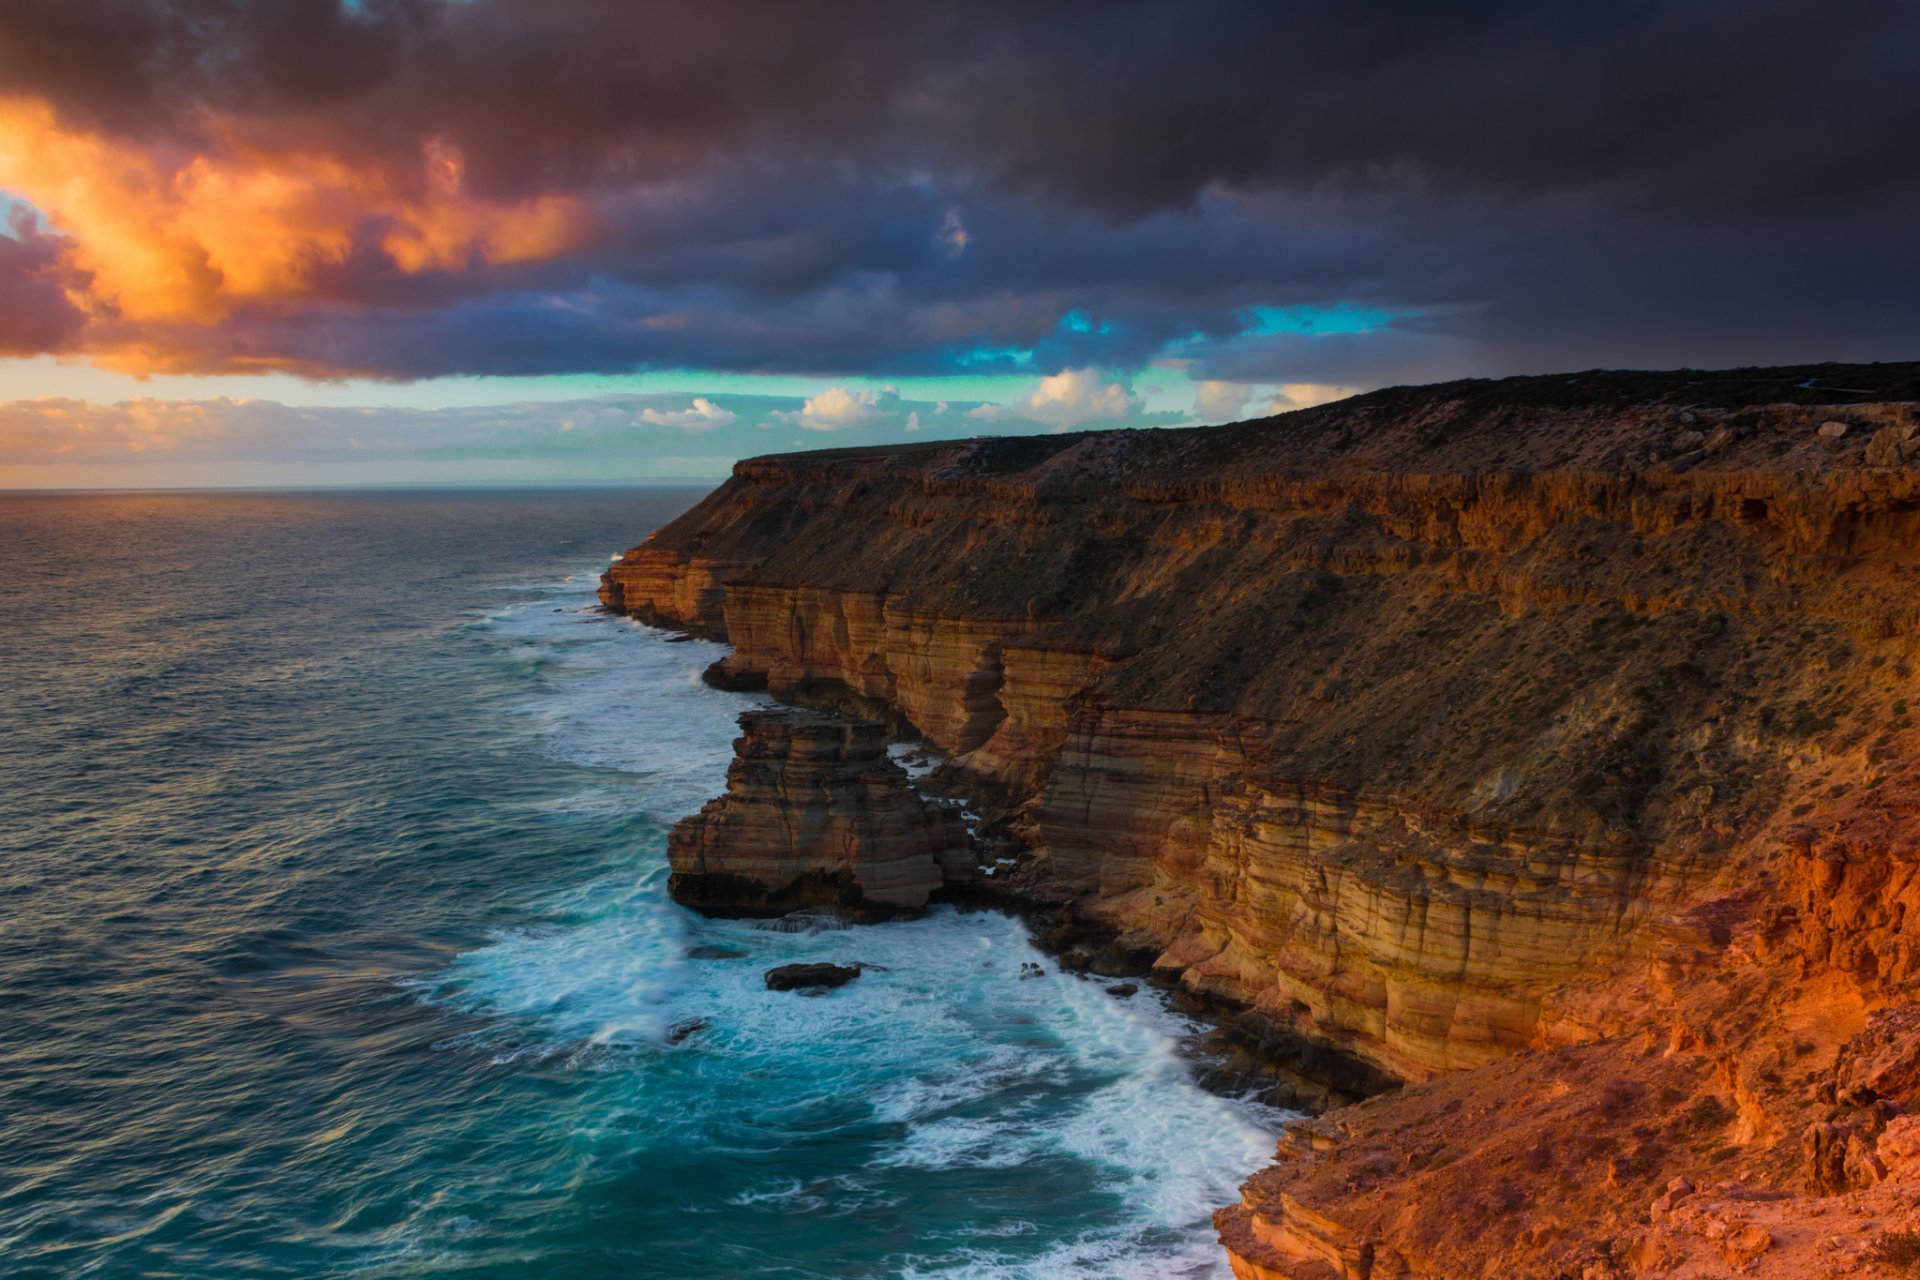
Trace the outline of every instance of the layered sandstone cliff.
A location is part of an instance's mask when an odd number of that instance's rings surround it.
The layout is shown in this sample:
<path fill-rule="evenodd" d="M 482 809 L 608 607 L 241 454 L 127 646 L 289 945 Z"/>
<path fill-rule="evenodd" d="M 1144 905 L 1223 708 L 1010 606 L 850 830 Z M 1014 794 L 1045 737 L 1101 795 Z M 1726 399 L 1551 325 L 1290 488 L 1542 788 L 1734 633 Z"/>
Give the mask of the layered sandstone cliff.
<path fill-rule="evenodd" d="M 717 915 L 772 915 L 803 908 L 830 908 L 857 916 L 921 909 L 942 882 L 968 879 L 974 869 L 960 815 L 952 808 L 922 799 L 910 786 L 905 771 L 887 755 L 888 733 L 884 724 L 792 709 L 768 709 L 745 712 L 725 793 L 679 823 L 668 837 L 671 893 L 680 901 Z"/>
<path fill-rule="evenodd" d="M 722 489 L 611 568 L 601 594 L 610 607 L 731 642 L 723 676 L 790 700 L 881 717 L 943 749 L 995 835 L 1032 854 L 1012 881 L 1021 893 L 1073 903 L 1156 957 L 1159 973 L 1266 1033 L 1302 1037 L 1403 1082 L 1459 1081 L 1534 1053 L 1691 1061 L 1728 1108 L 1754 1111 L 1722 1169 L 1765 1180 L 1798 1178 L 1803 1081 L 1818 1065 L 1768 1055 L 1832 1054 L 1873 1008 L 1898 1002 L 1920 968 L 1904 929 L 1918 886 L 1911 700 L 1920 700 L 1920 382 L 1914 366 L 1820 367 L 1713 374 L 1595 374 L 1396 390 L 1231 428 L 976 441 L 748 460 Z M 1403 1274 L 1479 1274 L 1392 1241 L 1406 1226 L 1359 1217 L 1294 1187 L 1287 1228 L 1245 1275 L 1396 1274 L 1359 1258 L 1398 1256 Z M 1753 1023 L 1804 998 L 1830 1026 L 1756 1038 Z M 1473 1235 L 1508 1266 L 1567 1244 L 1513 1245 L 1501 1216 Z M 1422 1091 L 1367 1104 L 1416 1126 Z M 1225 1235 L 1244 1241 L 1262 1202 L 1253 1188 Z M 1613 1192 L 1638 1223 L 1653 1197 L 1637 1185 Z M 1320 1254 L 1340 1232 L 1374 1232 L 1336 1260 Z M 1404 1200 L 1422 1185 L 1403 1168 L 1391 1184 Z"/>

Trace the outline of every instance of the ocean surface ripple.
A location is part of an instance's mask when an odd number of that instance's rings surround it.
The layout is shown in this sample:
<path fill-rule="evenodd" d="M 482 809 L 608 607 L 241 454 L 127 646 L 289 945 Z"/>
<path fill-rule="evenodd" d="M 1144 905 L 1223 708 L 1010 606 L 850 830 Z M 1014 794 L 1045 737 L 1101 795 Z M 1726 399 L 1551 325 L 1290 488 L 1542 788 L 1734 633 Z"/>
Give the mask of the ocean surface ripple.
<path fill-rule="evenodd" d="M 942 909 L 912 923 L 790 932 L 694 917 L 665 897 L 664 832 L 722 786 L 735 717 L 753 699 L 704 687 L 698 673 L 720 651 L 601 614 L 592 597 L 600 566 L 697 496 L 679 491 L 396 493 L 0 496 L 0 666 L 7 680 L 0 749 L 0 1272 L 11 1277 L 1138 1277 L 1224 1275 L 1206 1218 L 1270 1152 L 1272 1115 L 1198 1090 L 1177 1048 L 1192 1029 L 1146 994 L 1124 1001 L 1054 968 L 1009 916 Z M 817 999 L 764 991 L 764 968 L 810 958 L 877 965 L 851 986 Z"/>

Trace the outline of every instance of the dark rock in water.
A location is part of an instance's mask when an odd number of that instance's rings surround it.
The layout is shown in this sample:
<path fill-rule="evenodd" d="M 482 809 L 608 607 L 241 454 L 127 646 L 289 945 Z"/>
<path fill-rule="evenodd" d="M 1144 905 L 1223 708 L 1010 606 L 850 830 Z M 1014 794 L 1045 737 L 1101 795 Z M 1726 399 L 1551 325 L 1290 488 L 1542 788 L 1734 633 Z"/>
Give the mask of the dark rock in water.
<path fill-rule="evenodd" d="M 848 930 L 852 925 L 845 917 L 813 911 L 794 911 L 775 919 L 754 922 L 752 928 L 770 932 L 814 935 L 823 932 Z"/>
<path fill-rule="evenodd" d="M 1143 977 L 1151 973 L 1156 954 L 1152 949 L 1128 945 L 1111 926 L 1087 919 L 1073 912 L 1065 912 L 1039 935 L 1040 946 L 1058 956 L 1062 968 L 1074 972 L 1118 979 Z"/>
<path fill-rule="evenodd" d="M 711 1024 L 707 1019 L 695 1017 L 681 1020 L 669 1027 L 666 1034 L 667 1044 L 678 1045 L 693 1035 L 710 1028 Z"/>
<path fill-rule="evenodd" d="M 1230 1096 L 1251 1097 L 1270 1106 L 1292 1109 L 1324 1110 L 1390 1091 L 1399 1086 L 1376 1067 L 1335 1047 L 1306 1039 L 1296 1029 L 1250 1009 L 1234 1016 L 1229 1024 L 1215 1027 L 1193 1046 L 1200 1064 L 1195 1077 L 1205 1089 Z M 1181 1010 L 1196 1018 L 1219 1017 L 1217 1009 L 1189 990 L 1176 988 L 1171 995 Z"/>
<path fill-rule="evenodd" d="M 668 636 L 665 643 L 683 643 L 692 641 L 694 637 L 687 634 L 682 633 Z"/>
<path fill-rule="evenodd" d="M 1032 962 L 1023 962 L 1020 969 L 1019 977 L 1024 980 L 1043 977 L 1046 971 L 1040 964 Z"/>
<path fill-rule="evenodd" d="M 704 944 L 688 948 L 685 953 L 688 958 L 699 960 L 722 960 L 742 958 L 748 954 L 745 950 L 726 946 Z"/>
<path fill-rule="evenodd" d="M 736 671 L 724 658 L 711 664 L 702 674 L 703 681 L 714 688 L 735 692 L 765 692 L 768 686 L 766 672 L 748 669 Z"/>
<path fill-rule="evenodd" d="M 1114 984 L 1104 988 L 1109 994 L 1119 997 L 1130 997 L 1136 994 L 1139 988 L 1137 984 L 1129 982 Z"/>
<path fill-rule="evenodd" d="M 777 967 L 765 973 L 765 983 L 768 990 L 789 991 L 816 989 L 821 990 L 840 987 L 858 977 L 862 971 L 860 965 L 844 966 L 828 963 L 797 963 Z"/>

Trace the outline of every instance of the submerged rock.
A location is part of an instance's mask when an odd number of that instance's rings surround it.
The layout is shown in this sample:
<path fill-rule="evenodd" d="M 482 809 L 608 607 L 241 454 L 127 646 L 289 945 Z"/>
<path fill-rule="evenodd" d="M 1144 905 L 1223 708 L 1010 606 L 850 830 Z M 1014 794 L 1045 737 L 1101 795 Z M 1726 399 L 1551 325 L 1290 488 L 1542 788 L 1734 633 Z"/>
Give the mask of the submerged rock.
<path fill-rule="evenodd" d="M 743 958 L 748 954 L 742 949 L 718 945 L 703 944 L 688 948 L 685 953 L 688 958 L 698 960 L 723 960 Z"/>
<path fill-rule="evenodd" d="M 775 918 L 759 920 L 752 927 L 758 930 L 777 933 L 815 935 L 824 932 L 846 931 L 852 927 L 852 922 L 846 917 L 832 913 L 801 910 Z"/>
<path fill-rule="evenodd" d="M 677 1021 L 668 1028 L 665 1039 L 669 1045 L 678 1045 L 695 1034 L 710 1029 L 711 1023 L 705 1018 L 693 1017 Z"/>
<path fill-rule="evenodd" d="M 777 967 L 765 973 L 765 985 L 769 990 L 780 991 L 826 990 L 843 986 L 860 976 L 863 967 L 859 965 L 842 966 L 830 963 L 796 963 Z"/>

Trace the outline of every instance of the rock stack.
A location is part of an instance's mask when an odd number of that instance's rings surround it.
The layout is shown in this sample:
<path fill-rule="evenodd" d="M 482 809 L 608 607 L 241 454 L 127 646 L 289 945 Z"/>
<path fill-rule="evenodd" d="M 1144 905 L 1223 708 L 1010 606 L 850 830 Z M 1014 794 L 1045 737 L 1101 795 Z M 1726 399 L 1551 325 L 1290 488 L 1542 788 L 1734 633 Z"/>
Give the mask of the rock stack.
<path fill-rule="evenodd" d="M 973 865 L 958 811 L 918 796 L 903 769 L 887 756 L 888 730 L 877 722 L 800 709 L 761 709 L 743 714 L 726 792 L 676 826 L 668 842 L 673 897 L 710 915 L 772 916 L 803 908 L 824 908 L 863 919 L 917 911 L 944 881 L 969 878 Z"/>

